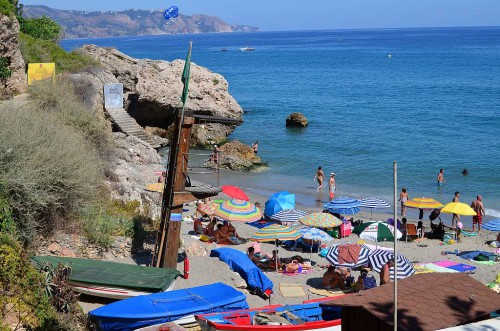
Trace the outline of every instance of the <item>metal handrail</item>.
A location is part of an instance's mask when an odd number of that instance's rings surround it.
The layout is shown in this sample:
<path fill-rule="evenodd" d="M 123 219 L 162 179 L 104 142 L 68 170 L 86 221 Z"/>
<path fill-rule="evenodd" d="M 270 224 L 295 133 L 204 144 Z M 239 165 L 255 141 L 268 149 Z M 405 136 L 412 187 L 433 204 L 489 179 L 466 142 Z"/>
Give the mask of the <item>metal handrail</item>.
<path fill-rule="evenodd" d="M 182 167 L 187 169 L 187 173 L 185 175 L 189 176 L 189 174 L 203 174 L 201 175 L 208 174 L 217 174 L 217 186 L 219 186 L 220 180 L 220 172 L 219 163 L 218 163 L 221 152 L 219 150 L 219 156 L 217 157 L 216 168 L 211 168 L 201 165 L 189 165 L 189 163 L 187 160 L 189 156 L 197 155 L 198 156 L 204 156 L 213 157 L 214 153 L 215 152 L 205 153 L 193 153 L 189 152 L 187 153 L 183 153 L 183 159 L 182 157 L 183 162 Z M 193 171 L 193 169 L 207 169 L 204 171 Z M 187 167 L 185 167 L 185 162 L 188 162 Z M 209 170 L 212 169 L 214 170 Z"/>

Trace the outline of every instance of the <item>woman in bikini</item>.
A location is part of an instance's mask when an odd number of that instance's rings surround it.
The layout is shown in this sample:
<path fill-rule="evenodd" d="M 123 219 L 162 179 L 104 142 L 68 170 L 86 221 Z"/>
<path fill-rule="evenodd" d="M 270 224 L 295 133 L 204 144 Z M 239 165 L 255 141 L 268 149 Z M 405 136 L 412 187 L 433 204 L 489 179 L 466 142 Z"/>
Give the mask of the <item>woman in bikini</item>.
<path fill-rule="evenodd" d="M 317 180 L 318 184 L 317 192 L 318 191 L 320 191 L 322 187 L 324 179 L 324 174 L 320 165 L 318 168 L 314 179 Z"/>
<path fill-rule="evenodd" d="M 401 193 L 400 191 L 400 195 L 399 199 L 401 202 L 401 214 L 402 216 L 406 216 L 406 207 L 404 203 L 410 199 L 409 195 L 405 187 L 403 187 Z"/>

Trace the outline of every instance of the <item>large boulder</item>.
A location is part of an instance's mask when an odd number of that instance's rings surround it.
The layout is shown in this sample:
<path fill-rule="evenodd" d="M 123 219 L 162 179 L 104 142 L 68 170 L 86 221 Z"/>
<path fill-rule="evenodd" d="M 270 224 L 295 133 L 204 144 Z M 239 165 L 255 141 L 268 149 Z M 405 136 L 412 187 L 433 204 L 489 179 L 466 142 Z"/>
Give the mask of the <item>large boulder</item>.
<path fill-rule="evenodd" d="M 116 79 L 108 83 L 121 82 L 124 86 L 124 105 L 129 114 L 135 118 L 140 125 L 167 129 L 174 121 L 174 110 L 181 106 L 180 98 L 183 88 L 181 77 L 185 62 L 182 60 L 166 61 L 143 59 L 135 59 L 124 54 L 115 49 L 101 48 L 94 45 L 84 45 L 78 51 L 91 57 L 98 61 L 104 69 L 113 75 Z M 205 68 L 191 62 L 189 94 L 185 109 L 195 114 L 208 115 L 236 120 L 242 120 L 243 110 L 228 91 L 228 84 L 224 77 Z M 236 124 L 208 123 L 193 125 L 191 146 L 204 146 L 225 141 L 227 137 L 235 128 Z"/>
<path fill-rule="evenodd" d="M 268 167 L 253 151 L 251 147 L 242 143 L 237 140 L 235 140 L 220 147 L 220 153 L 218 159 L 220 168 L 239 171 L 256 172 L 260 171 Z M 209 161 L 204 165 L 210 166 L 214 166 L 213 162 Z"/>
<path fill-rule="evenodd" d="M 2 100 L 9 99 L 16 95 L 17 95 L 27 92 L 27 79 L 25 71 L 25 64 L 19 48 L 19 24 L 15 16 L 8 16 L 0 13 L 0 26 L 3 26 L 0 30 L 0 56 L 7 60 L 9 70 L 11 71 L 11 75 L 4 80 L 0 80 L 0 99 Z"/>
<path fill-rule="evenodd" d="M 303 114 L 298 112 L 294 112 L 289 115 L 286 119 L 286 126 L 289 127 L 304 127 L 308 125 L 308 123 L 307 119 Z"/>

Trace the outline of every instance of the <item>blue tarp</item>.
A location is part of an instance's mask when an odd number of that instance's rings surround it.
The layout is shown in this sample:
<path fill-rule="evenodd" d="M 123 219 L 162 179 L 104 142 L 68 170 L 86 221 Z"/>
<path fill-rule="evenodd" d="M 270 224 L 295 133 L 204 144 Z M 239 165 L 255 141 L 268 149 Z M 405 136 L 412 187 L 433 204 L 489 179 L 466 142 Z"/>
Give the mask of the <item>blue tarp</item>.
<path fill-rule="evenodd" d="M 495 254 L 490 252 L 478 250 L 476 251 L 469 251 L 459 252 L 457 255 L 462 258 L 468 260 L 474 260 L 474 258 L 480 254 L 482 254 L 489 257 L 495 257 Z"/>
<path fill-rule="evenodd" d="M 248 308 L 245 295 L 231 287 L 222 283 L 216 283 L 208 285 L 136 297 L 112 303 L 94 310 L 89 313 L 90 317 L 97 322 L 101 330 L 106 331 L 110 330 L 125 331 L 130 331 L 147 326 L 174 321 L 183 317 L 195 314 L 202 314 L 216 312 L 221 312 Z"/>
<path fill-rule="evenodd" d="M 224 248 L 213 249 L 210 254 L 210 257 L 218 257 L 221 261 L 226 262 L 233 271 L 238 272 L 247 283 L 250 290 L 259 289 L 262 293 L 269 289 L 272 294 L 273 285 L 272 281 L 254 264 L 246 254 L 235 249 L 223 247 Z"/>

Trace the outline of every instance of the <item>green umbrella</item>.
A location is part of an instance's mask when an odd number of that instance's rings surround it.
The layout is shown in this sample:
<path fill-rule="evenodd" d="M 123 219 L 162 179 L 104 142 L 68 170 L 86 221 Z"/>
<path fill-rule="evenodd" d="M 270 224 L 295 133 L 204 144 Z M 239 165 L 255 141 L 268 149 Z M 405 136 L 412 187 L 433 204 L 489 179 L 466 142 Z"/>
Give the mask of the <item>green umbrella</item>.
<path fill-rule="evenodd" d="M 361 239 L 374 241 L 378 242 L 385 241 L 394 241 L 394 227 L 391 225 L 383 222 L 377 221 L 379 222 L 369 222 L 363 223 L 354 229 L 352 233 L 358 234 Z M 397 229 L 397 239 L 402 238 L 402 233 Z"/>

